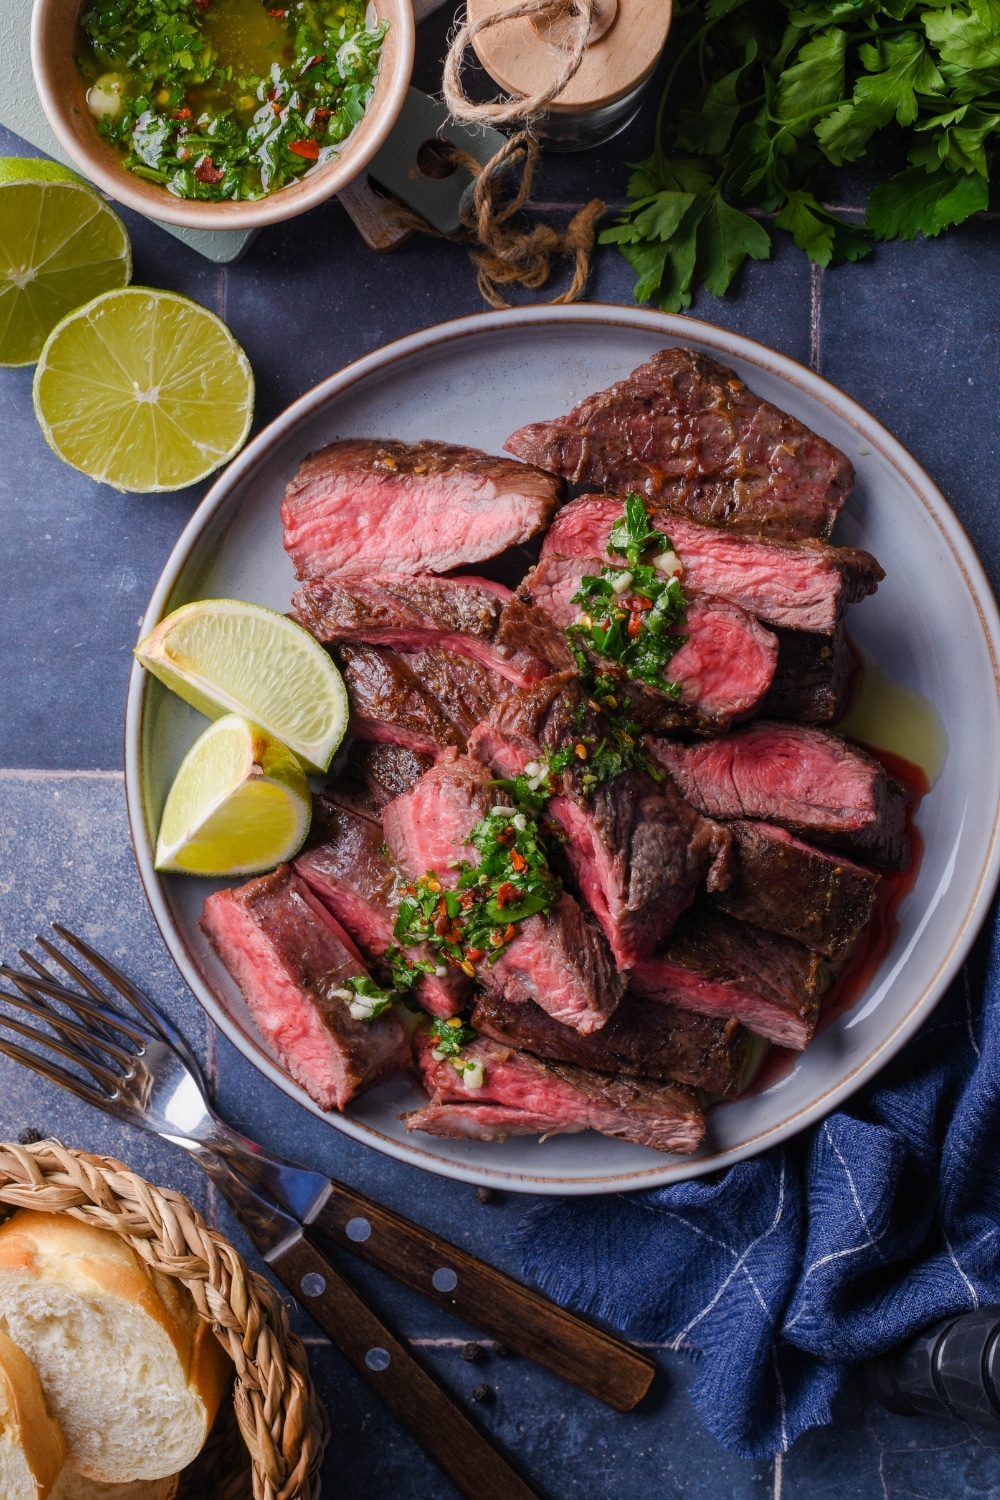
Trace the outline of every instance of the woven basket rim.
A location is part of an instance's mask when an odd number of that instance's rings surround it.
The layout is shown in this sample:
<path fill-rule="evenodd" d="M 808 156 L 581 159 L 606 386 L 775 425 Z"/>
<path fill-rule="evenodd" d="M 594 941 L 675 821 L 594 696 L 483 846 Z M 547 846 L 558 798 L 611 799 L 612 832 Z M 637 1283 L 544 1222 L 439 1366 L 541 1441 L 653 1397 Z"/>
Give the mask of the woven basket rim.
<path fill-rule="evenodd" d="M 209 1226 L 184 1193 L 152 1184 L 114 1157 L 96 1155 L 49 1139 L 30 1144 L 0 1142 L 0 1205 L 67 1215 L 87 1224 L 111 1230 L 125 1240 L 147 1266 L 173 1278 L 189 1290 L 201 1319 L 208 1324 L 234 1363 L 233 1411 L 249 1456 L 254 1500 L 320 1500 L 320 1461 L 329 1436 L 329 1419 L 315 1391 L 302 1341 L 289 1325 L 286 1305 L 272 1284 L 249 1268 L 241 1255 L 221 1232 Z M 213 1488 L 212 1500 L 246 1500 L 246 1476 L 238 1473 Z"/>

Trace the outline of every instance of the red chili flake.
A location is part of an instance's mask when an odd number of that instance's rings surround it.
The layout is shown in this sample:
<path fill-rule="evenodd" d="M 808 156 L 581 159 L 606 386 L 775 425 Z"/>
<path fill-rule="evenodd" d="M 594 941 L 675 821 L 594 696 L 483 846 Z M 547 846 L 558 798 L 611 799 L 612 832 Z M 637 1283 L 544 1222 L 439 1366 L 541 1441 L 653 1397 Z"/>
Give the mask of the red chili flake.
<path fill-rule="evenodd" d="M 629 620 L 627 628 L 627 635 L 631 638 L 635 638 L 640 634 L 642 627 L 642 620 L 641 615 L 637 613 L 633 613 Z"/>
<path fill-rule="evenodd" d="M 272 17 L 284 19 L 287 18 L 288 12 L 284 9 L 269 9 L 268 14 Z"/>
<path fill-rule="evenodd" d="M 434 930 L 437 936 L 444 937 L 452 924 L 449 916 L 445 913 L 438 916 L 434 924 Z"/>
<path fill-rule="evenodd" d="M 216 168 L 211 157 L 205 156 L 194 169 L 194 176 L 201 183 L 214 185 L 222 181 L 225 175 L 224 170 Z"/>
<path fill-rule="evenodd" d="M 173 110 L 173 118 L 180 120 L 188 120 L 192 118 L 192 109 L 185 107 Z"/>
<path fill-rule="evenodd" d="M 446 935 L 446 941 L 457 944 L 461 942 L 463 935 L 462 928 L 456 924 L 450 930 Z"/>
<path fill-rule="evenodd" d="M 512 883 L 505 881 L 499 887 L 496 894 L 496 902 L 498 909 L 502 910 L 504 906 L 517 896 L 519 893 Z"/>
<path fill-rule="evenodd" d="M 504 933 L 504 942 L 510 942 L 516 934 L 516 927 L 512 924 L 508 924 Z"/>
<path fill-rule="evenodd" d="M 511 863 L 513 868 L 516 873 L 522 873 L 527 867 L 527 861 L 516 848 L 511 850 L 510 857 Z"/>
<path fill-rule="evenodd" d="M 508 826 L 498 831 L 495 838 L 496 843 L 503 846 L 513 843 L 515 836 L 515 831 L 512 827 Z"/>
<path fill-rule="evenodd" d="M 638 595 L 633 595 L 629 601 L 629 607 L 633 610 L 645 611 L 653 608 L 653 601 L 646 596 Z"/>
<path fill-rule="evenodd" d="M 210 8 L 213 0 L 193 0 L 198 9 L 206 13 Z"/>
<path fill-rule="evenodd" d="M 326 60 L 326 53 L 324 52 L 313 56 L 304 63 L 301 69 L 296 76 L 296 81 L 301 80 L 310 69 Z"/>
<path fill-rule="evenodd" d="M 477 962 L 486 956 L 486 950 L 481 948 L 468 948 L 466 955 L 471 962 Z"/>
<path fill-rule="evenodd" d="M 474 904 L 475 898 L 472 891 L 464 891 L 459 898 L 462 911 L 469 911 Z"/>
<path fill-rule="evenodd" d="M 318 141 L 311 139 L 289 142 L 288 149 L 292 152 L 308 160 L 318 160 L 320 148 Z"/>
<path fill-rule="evenodd" d="M 317 121 L 324 121 L 329 118 L 332 112 L 329 108 L 321 107 L 314 110 L 314 116 Z M 426 472 L 417 468 L 415 472 Z"/>

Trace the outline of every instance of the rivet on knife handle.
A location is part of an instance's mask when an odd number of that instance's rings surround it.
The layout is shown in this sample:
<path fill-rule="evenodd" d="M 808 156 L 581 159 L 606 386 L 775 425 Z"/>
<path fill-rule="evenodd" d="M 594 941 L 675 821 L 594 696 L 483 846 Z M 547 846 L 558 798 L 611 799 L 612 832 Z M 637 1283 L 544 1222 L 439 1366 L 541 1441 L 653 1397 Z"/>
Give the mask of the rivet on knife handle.
<path fill-rule="evenodd" d="M 473 1325 L 617 1410 L 631 1411 L 647 1392 L 657 1368 L 652 1358 L 595 1326 L 364 1195 L 337 1184 L 307 1224 Z"/>
<path fill-rule="evenodd" d="M 467 1500 L 541 1500 L 540 1494 L 519 1475 L 488 1434 L 465 1411 L 397 1336 L 383 1323 L 336 1268 L 304 1236 L 282 1246 L 266 1258 L 271 1267 L 393 1413 L 407 1426 L 421 1446 L 431 1455 Z"/>

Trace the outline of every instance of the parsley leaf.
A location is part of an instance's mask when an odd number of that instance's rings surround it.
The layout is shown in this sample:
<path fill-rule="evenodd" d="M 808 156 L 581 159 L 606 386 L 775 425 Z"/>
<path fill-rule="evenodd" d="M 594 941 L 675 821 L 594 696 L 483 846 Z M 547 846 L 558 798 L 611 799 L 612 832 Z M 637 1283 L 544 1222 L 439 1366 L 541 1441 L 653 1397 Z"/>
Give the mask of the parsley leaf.
<path fill-rule="evenodd" d="M 957 175 L 944 169 L 930 174 L 919 168 L 909 168 L 873 191 L 868 210 L 868 222 L 876 240 L 896 239 L 911 240 L 919 233 L 934 238 L 943 230 L 988 207 L 989 196 L 987 183 L 979 175 Z"/>

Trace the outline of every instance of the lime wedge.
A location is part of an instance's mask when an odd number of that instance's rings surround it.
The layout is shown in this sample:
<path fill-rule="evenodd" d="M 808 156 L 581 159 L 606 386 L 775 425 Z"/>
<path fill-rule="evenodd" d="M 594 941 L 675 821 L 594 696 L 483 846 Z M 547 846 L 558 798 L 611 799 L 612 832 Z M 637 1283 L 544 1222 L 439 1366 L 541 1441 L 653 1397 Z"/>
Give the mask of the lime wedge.
<path fill-rule="evenodd" d="M 35 363 L 50 332 L 69 312 L 107 290 L 126 287 L 131 277 L 131 249 L 124 224 L 99 194 L 74 173 L 54 161 L 0 157 L 0 366 L 15 366 Z"/>
<path fill-rule="evenodd" d="M 40 354 L 33 385 L 35 411 L 47 442 L 62 459 L 91 477 L 116 488 L 138 492 L 174 490 L 193 484 L 227 461 L 242 447 L 252 422 L 254 381 L 247 357 L 224 323 L 197 303 L 173 293 L 144 288 L 130 288 L 105 293 L 77 309 L 54 328 Z"/>
<path fill-rule="evenodd" d="M 306 777 L 297 759 L 280 742 L 238 715 L 227 715 L 208 728 L 198 739 L 181 764 L 166 800 L 154 857 L 157 870 L 220 877 L 260 873 L 294 856 L 308 833 L 311 816 L 311 797 Z"/>
<path fill-rule="evenodd" d="M 307 770 L 319 773 L 327 769 L 346 729 L 349 710 L 346 689 L 331 656 L 302 627 L 277 612 L 256 604 L 226 599 L 201 601 L 183 606 L 163 619 L 134 650 L 140 663 L 194 707 L 214 719 L 225 713 L 241 713 L 293 750 Z"/>

